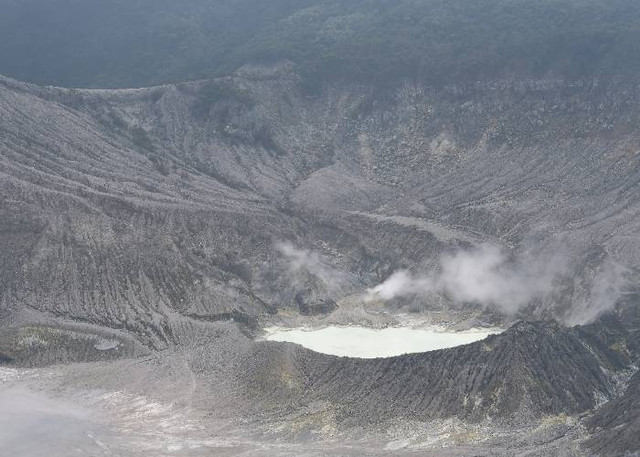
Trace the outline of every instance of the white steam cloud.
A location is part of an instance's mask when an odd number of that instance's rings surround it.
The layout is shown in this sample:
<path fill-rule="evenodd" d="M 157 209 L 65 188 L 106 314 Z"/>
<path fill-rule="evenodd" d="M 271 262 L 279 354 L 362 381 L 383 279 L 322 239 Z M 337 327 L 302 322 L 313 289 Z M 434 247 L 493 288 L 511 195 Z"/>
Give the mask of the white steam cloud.
<path fill-rule="evenodd" d="M 629 285 L 629 281 L 628 277 L 630 270 L 619 263 L 609 260 L 600 267 L 592 280 L 588 296 L 584 301 L 574 308 L 567 318 L 567 323 L 574 325 L 589 323 L 605 312 L 613 308 L 618 300 L 625 292 Z"/>
<path fill-rule="evenodd" d="M 487 306 L 496 307 L 506 312 L 513 312 L 534 300 L 542 298 L 552 291 L 555 279 L 568 269 L 566 259 L 558 254 L 543 259 L 525 255 L 517 261 L 511 260 L 501 248 L 488 244 L 484 244 L 468 251 L 462 251 L 442 257 L 438 271 L 428 275 L 414 276 L 406 271 L 398 271 L 381 284 L 368 290 L 367 299 L 379 298 L 387 300 L 397 297 L 421 294 L 445 294 L 458 302 L 474 302 Z"/>
<path fill-rule="evenodd" d="M 495 245 L 486 243 L 467 250 L 462 250 L 442 256 L 431 273 L 415 274 L 405 270 L 397 271 L 381 284 L 367 290 L 364 299 L 368 301 L 377 299 L 390 300 L 395 298 L 415 296 L 444 295 L 458 303 L 475 303 L 509 314 L 515 313 L 527 305 L 538 302 L 544 306 L 554 305 L 556 299 L 573 300 L 570 309 L 562 312 L 563 319 L 569 324 L 584 324 L 592 321 L 604 312 L 613 308 L 628 286 L 628 269 L 611 260 L 604 263 L 593 274 L 582 292 L 572 290 L 571 279 L 576 273 L 566 249 L 557 244 L 547 249 L 535 247 L 519 252 L 517 257 Z M 316 252 L 298 248 L 288 241 L 275 244 L 277 249 L 286 261 L 291 284 L 297 288 L 306 287 L 309 275 L 320 280 L 331 297 L 337 299 L 352 291 L 355 279 L 332 267 Z"/>
<path fill-rule="evenodd" d="M 276 248 L 287 261 L 287 265 L 289 270 L 291 280 L 295 282 L 303 282 L 302 275 L 309 274 L 321 280 L 329 292 L 333 294 L 339 294 L 342 289 L 347 286 L 345 279 L 344 274 L 327 265 L 322 259 L 318 253 L 309 250 L 296 248 L 291 242 L 280 242 L 276 244 Z"/>

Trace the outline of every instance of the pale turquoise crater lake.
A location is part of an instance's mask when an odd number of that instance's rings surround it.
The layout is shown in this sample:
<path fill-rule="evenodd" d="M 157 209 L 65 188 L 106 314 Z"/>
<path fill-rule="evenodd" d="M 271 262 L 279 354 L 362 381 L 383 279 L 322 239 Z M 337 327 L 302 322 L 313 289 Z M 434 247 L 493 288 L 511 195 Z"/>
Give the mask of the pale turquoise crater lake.
<path fill-rule="evenodd" d="M 329 326 L 318 329 L 269 327 L 265 329 L 264 340 L 296 343 L 314 351 L 331 355 L 367 358 L 390 357 L 410 353 L 418 353 L 464 345 L 481 340 L 492 334 L 500 333 L 501 329 L 478 329 L 474 328 L 463 331 L 453 331 L 438 327 L 426 328 L 394 327 L 379 329 L 355 326 Z"/>

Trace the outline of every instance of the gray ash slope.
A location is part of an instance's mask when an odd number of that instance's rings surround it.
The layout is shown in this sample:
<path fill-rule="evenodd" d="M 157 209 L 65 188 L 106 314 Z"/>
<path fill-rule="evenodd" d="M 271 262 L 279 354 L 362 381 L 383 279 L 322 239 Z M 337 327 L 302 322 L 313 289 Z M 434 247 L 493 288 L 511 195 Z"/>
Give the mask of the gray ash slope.
<path fill-rule="evenodd" d="M 635 296 L 628 295 L 613 314 L 589 326 L 568 329 L 553 323 L 518 324 L 502 335 L 462 348 L 384 360 L 362 361 L 323 356 L 289 345 L 253 342 L 249 334 L 260 318 L 288 308 L 306 313 L 328 311 L 338 299 L 380 282 L 398 268 L 421 268 L 425 260 L 448 250 L 486 241 L 510 246 L 516 253 L 533 240 L 541 251 L 563 245 L 567 256 L 578 261 L 558 294 L 520 311 L 521 317 L 573 319 L 588 301 L 594 276 L 610 260 L 634 269 L 640 255 L 638 183 L 640 179 L 639 86 L 630 82 L 590 79 L 504 79 L 436 89 L 408 83 L 382 93 L 362 85 L 336 85 L 313 97 L 304 93 L 294 67 L 286 64 L 270 67 L 246 66 L 231 77 L 137 90 L 72 90 L 37 86 L 0 79 L 0 273 L 0 360 L 17 366 L 141 357 L 143 364 L 175 363 L 186 371 L 178 377 L 193 386 L 191 401 L 223 415 L 253 418 L 255 430 L 285 429 L 297 439 L 328 430 L 365 430 L 364 435 L 384 423 L 418 423 L 455 418 L 471 424 L 479 422 L 533 424 L 547 416 L 593 414 L 588 427 L 594 438 L 585 445 L 604 455 L 638 449 L 634 412 L 615 413 L 637 400 L 637 375 L 629 381 L 638 358 L 637 326 L 632 325 L 637 308 Z M 325 270 L 293 274 L 277 247 L 283 241 L 320 254 Z"/>
<path fill-rule="evenodd" d="M 629 336 L 620 322 L 615 322 L 616 338 L 606 342 L 588 334 L 588 330 L 563 328 L 553 322 L 518 323 L 503 334 L 492 336 L 481 342 L 455 348 L 426 353 L 371 360 L 321 357 L 312 352 L 284 353 L 273 347 L 258 347 L 259 355 L 253 356 L 247 370 L 252 373 L 249 380 L 273 377 L 282 376 L 279 371 L 283 358 L 291 367 L 292 383 L 299 387 L 298 396 L 290 394 L 291 387 L 285 395 L 275 397 L 278 406 L 285 400 L 307 402 L 310 398 L 342 405 L 339 414 L 344 421 L 384 422 L 396 416 L 425 421 L 436 418 L 459 417 L 473 422 L 490 417 L 497 421 L 528 424 L 546 415 L 583 413 L 595 408 L 601 401 L 615 397 L 619 387 L 611 374 L 630 369 L 637 352 L 630 354 L 612 348 L 615 344 L 626 345 Z M 255 397 L 273 401 L 273 392 Z M 268 361 L 263 365 L 255 365 L 255 359 Z M 268 382 L 265 387 L 272 389 L 276 382 Z"/>

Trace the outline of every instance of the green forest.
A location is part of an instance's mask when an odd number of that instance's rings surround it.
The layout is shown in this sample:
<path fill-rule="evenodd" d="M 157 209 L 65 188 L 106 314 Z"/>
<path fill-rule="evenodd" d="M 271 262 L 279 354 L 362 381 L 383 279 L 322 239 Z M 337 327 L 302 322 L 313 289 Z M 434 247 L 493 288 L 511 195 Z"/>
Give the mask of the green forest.
<path fill-rule="evenodd" d="M 72 87 L 137 87 L 225 75 L 248 63 L 270 63 L 286 60 L 294 64 L 311 90 L 337 82 L 385 85 L 408 79 L 438 86 L 453 81 L 467 81 L 514 76 L 601 77 L 636 78 L 640 71 L 640 2 L 631 0 L 180 0 L 0 0 L 0 74 L 31 82 Z"/>

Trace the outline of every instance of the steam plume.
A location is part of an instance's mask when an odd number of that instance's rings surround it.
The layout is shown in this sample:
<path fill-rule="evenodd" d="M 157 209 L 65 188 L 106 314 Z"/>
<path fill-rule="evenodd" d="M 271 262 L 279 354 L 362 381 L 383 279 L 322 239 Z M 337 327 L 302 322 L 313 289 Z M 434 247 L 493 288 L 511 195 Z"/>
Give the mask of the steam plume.
<path fill-rule="evenodd" d="M 572 325 L 589 323 L 605 312 L 613 308 L 620 297 L 623 295 L 629 284 L 628 276 L 631 270 L 618 263 L 610 260 L 602 265 L 591 282 L 591 285 L 588 298 L 577 306 L 575 306 L 566 320 Z"/>
<path fill-rule="evenodd" d="M 503 250 L 490 244 L 483 244 L 471 250 L 459 252 L 445 256 L 440 261 L 440 267 L 438 271 L 429 275 L 413 276 L 407 271 L 396 272 L 387 280 L 368 291 L 368 298 L 372 299 L 377 297 L 387 300 L 397 297 L 420 294 L 445 294 L 458 302 L 473 302 L 488 306 L 496 307 L 506 312 L 512 312 L 536 299 L 542 298 L 552 290 L 554 281 L 560 274 L 566 270 L 567 262 L 561 255 L 555 255 L 543 260 L 526 255 L 517 261 L 510 260 Z"/>
<path fill-rule="evenodd" d="M 288 268 L 291 275 L 292 280 L 296 282 L 302 282 L 301 276 L 305 274 L 309 274 L 316 277 L 322 281 L 329 292 L 333 294 L 339 294 L 342 289 L 347 285 L 343 274 L 323 262 L 320 256 L 315 252 L 309 250 L 296 248 L 291 242 L 281 242 L 276 244 L 276 248 L 287 261 Z"/>

